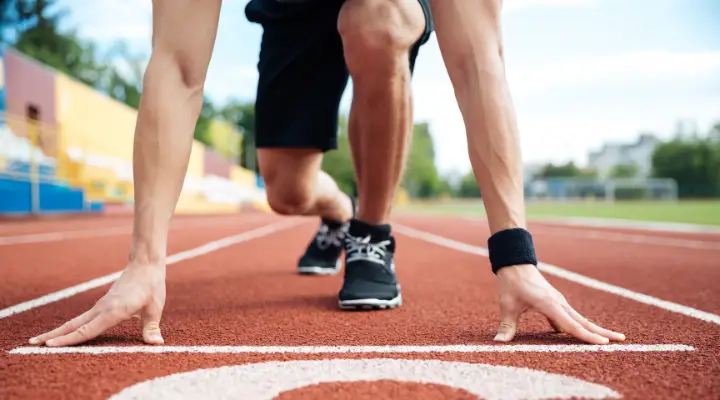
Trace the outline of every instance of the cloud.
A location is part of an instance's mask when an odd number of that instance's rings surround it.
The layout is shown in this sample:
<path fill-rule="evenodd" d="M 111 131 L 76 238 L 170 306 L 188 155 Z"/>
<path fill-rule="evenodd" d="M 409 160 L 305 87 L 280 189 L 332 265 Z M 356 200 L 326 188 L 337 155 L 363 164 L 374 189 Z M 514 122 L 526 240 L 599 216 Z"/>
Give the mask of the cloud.
<path fill-rule="evenodd" d="M 232 98 L 241 99 L 251 99 L 255 97 L 258 74 L 257 70 L 255 66 L 245 65 L 235 66 L 231 64 L 221 63 L 214 63 L 211 61 L 206 82 L 205 89 L 208 96 L 215 102 L 220 104 Z"/>
<path fill-rule="evenodd" d="M 650 50 L 606 55 L 599 57 L 577 59 L 555 64 L 549 63 L 534 67 L 508 65 L 508 79 L 516 108 L 524 157 L 527 162 L 566 161 L 584 162 L 589 147 L 599 147 L 604 141 L 612 139 L 630 141 L 640 130 L 650 130 L 666 136 L 670 134 L 676 118 L 697 118 L 702 127 L 720 114 L 720 52 L 675 52 Z M 413 83 L 415 98 L 415 119 L 430 121 L 437 149 L 437 161 L 440 168 L 446 171 L 454 169 L 465 170 L 469 168 L 464 124 L 455 99 L 453 89 L 441 60 L 437 42 L 433 39 L 428 44 L 418 63 L 418 70 Z"/>
<path fill-rule="evenodd" d="M 521 94 L 541 91 L 551 88 L 588 85 L 653 82 L 669 79 L 677 79 L 720 76 L 720 51 L 706 52 L 640 51 L 572 61 L 557 65 L 552 64 L 532 67 L 508 67 L 507 76 L 514 93 Z"/>
<path fill-rule="evenodd" d="M 79 34 L 84 37 L 99 42 L 112 42 L 119 39 L 135 43 L 143 40 L 149 48 L 152 29 L 152 0 L 105 0 L 101 1 L 89 0 L 64 0 L 60 5 L 71 9 L 70 18 L 72 27 L 77 28 Z"/>
<path fill-rule="evenodd" d="M 565 8 L 590 7 L 594 6 L 598 4 L 598 0 L 506 0 L 503 5 L 503 12 L 516 12 L 536 8 L 561 7 Z"/>

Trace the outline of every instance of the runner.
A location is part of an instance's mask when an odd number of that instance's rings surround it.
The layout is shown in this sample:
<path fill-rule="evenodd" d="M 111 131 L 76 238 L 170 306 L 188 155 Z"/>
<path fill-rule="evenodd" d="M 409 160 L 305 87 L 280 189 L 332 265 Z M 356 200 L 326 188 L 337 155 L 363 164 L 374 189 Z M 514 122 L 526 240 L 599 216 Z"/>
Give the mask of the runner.
<path fill-rule="evenodd" d="M 414 53 L 428 31 L 427 18 L 423 32 L 418 10 L 428 12 L 412 0 L 369 0 L 325 1 L 320 9 L 315 0 L 253 0 L 248 6 L 248 18 L 263 21 L 265 28 L 259 66 L 258 114 L 258 138 L 261 144 L 263 176 L 277 188 L 268 190 L 272 205 L 288 214 L 320 215 L 338 222 L 351 218 L 351 202 L 318 170 L 322 150 L 332 147 L 339 100 L 347 77 L 337 50 L 342 47 L 355 90 L 350 125 L 360 199 L 358 216 L 350 221 L 345 247 L 347 264 L 363 267 L 345 269 L 348 277 L 340 294 L 340 305 L 396 306 L 401 298 L 394 275 L 394 243 L 387 220 L 389 207 L 404 161 L 404 152 L 411 123 L 408 81 Z M 90 310 L 51 332 L 30 339 L 30 343 L 56 347 L 82 343 L 137 314 L 142 320 L 144 341 L 149 344 L 163 344 L 160 322 L 165 300 L 165 264 L 168 224 L 179 195 L 187 167 L 195 123 L 200 111 L 205 79 L 216 36 L 221 0 L 155 0 L 153 7 L 153 53 L 146 72 L 135 137 L 135 224 L 128 265 L 106 295 Z M 532 238 L 525 228 L 521 161 L 515 117 L 504 74 L 500 28 L 501 0 L 433 0 L 432 7 L 440 46 L 465 121 L 472 164 L 483 194 L 492 233 L 489 242 L 491 264 L 497 276 L 502 320 L 495 341 L 512 341 L 520 315 L 531 308 L 544 314 L 555 328 L 595 345 L 625 339 L 624 335 L 596 326 L 577 313 L 537 270 Z M 313 189 L 299 188 L 294 180 L 278 180 L 272 175 L 306 177 L 304 182 Z M 325 12 L 337 16 L 337 36 L 330 27 Z M 292 91 L 297 79 L 313 83 L 300 88 L 306 92 Z M 370 295 L 370 282 L 378 280 L 378 292 Z M 275 162 L 290 170 L 298 173 L 278 172 Z M 357 118 L 372 112 L 373 118 L 367 122 Z M 283 192 L 282 185 L 291 185 L 290 195 Z"/>

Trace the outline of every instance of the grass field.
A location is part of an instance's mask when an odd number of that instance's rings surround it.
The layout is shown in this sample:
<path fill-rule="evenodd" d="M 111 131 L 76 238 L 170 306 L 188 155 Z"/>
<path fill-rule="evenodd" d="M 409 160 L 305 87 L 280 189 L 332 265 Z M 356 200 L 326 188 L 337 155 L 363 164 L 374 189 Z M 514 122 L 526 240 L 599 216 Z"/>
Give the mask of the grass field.
<path fill-rule="evenodd" d="M 720 199 L 710 201 L 686 201 L 672 202 L 650 201 L 632 201 L 611 203 L 599 202 L 527 202 L 527 217 L 534 218 L 582 217 L 623 219 L 640 221 L 673 222 L 720 226 Z M 440 214 L 469 215 L 482 216 L 485 212 L 481 201 L 451 200 L 440 202 L 425 203 L 418 202 L 399 207 L 397 211 L 407 211 Z"/>

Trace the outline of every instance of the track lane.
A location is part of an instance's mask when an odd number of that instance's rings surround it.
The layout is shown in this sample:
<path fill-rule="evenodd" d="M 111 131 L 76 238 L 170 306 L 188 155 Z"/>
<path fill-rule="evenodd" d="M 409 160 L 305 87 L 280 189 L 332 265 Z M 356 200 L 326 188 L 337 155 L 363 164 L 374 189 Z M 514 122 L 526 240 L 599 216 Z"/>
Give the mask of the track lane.
<path fill-rule="evenodd" d="M 62 216 L 39 219 L 0 220 L 0 238 L 21 235 L 43 234 L 61 231 L 76 231 L 102 229 L 123 227 L 132 228 L 132 214 L 127 215 L 104 215 Z M 179 224 L 210 221 L 226 221 L 230 219 L 242 219 L 262 213 L 243 212 L 235 214 L 174 215 L 172 224 Z"/>
<path fill-rule="evenodd" d="M 130 233 L 125 234 L 78 239 L 56 242 L 28 244 L 9 246 L 0 246 L 0 272 L 4 278 L 0 282 L 0 309 L 45 295 L 122 269 L 127 262 Z M 168 254 L 179 252 L 215 240 L 280 220 L 280 217 L 272 215 L 252 215 L 247 218 L 222 221 L 216 219 L 174 222 L 168 241 Z"/>
<path fill-rule="evenodd" d="M 720 251 L 705 249 L 682 249 L 671 247 L 600 240 L 583 237 L 561 237 L 530 227 L 540 260 L 589 277 L 638 292 L 716 314 L 720 314 L 720 299 L 716 282 L 720 282 L 720 269 L 717 261 Z M 486 248 L 489 231 L 487 224 L 453 218 L 425 217 L 421 218 L 398 218 L 397 221 L 410 227 L 426 231 L 458 241 Z"/>
<path fill-rule="evenodd" d="M 163 325 L 166 342 L 173 345 L 374 345 L 491 344 L 498 318 L 494 279 L 486 259 L 398 236 L 398 271 L 404 290 L 405 305 L 397 310 L 373 313 L 337 311 L 335 301 L 342 277 L 297 277 L 293 264 L 315 228 L 308 224 L 203 256 L 168 270 L 168 299 Z M 430 354 L 394 354 L 390 357 L 455 360 L 534 368 L 574 376 L 611 387 L 630 399 L 651 398 L 710 398 L 720 396 L 720 384 L 712 377 L 720 374 L 719 331 L 716 326 L 550 277 L 551 282 L 566 295 L 577 310 L 602 325 L 628 334 L 628 343 L 680 343 L 695 346 L 695 352 L 671 353 L 544 354 L 534 353 Z M 70 396 L 79 395 L 102 399 L 128 385 L 150 377 L 199 368 L 269 360 L 344 358 L 366 358 L 370 355 L 345 355 L 171 354 L 149 355 L 118 354 L 101 356 L 76 355 L 46 355 L 21 356 L 0 354 L 0 365 L 4 365 L 0 380 L 0 395 Z M 104 292 L 99 289 L 1 321 L 0 327 L 8 336 L 0 342 L 3 351 L 25 345 L 26 338 L 86 310 Z M 524 318 L 515 344 L 571 344 L 579 342 L 561 335 L 552 334 L 543 318 L 533 315 Z M 139 344 L 137 322 L 128 322 L 90 344 L 121 346 Z"/>

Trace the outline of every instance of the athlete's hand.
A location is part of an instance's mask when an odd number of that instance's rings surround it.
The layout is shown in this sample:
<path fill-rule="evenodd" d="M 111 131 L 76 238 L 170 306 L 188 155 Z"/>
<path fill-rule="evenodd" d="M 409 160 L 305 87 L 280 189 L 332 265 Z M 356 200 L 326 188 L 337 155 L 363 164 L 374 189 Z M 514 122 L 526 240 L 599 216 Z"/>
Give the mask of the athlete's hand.
<path fill-rule="evenodd" d="M 594 344 L 607 344 L 610 340 L 619 341 L 625 341 L 625 335 L 611 331 L 598 326 L 589 321 L 572 308 L 561 293 L 549 284 L 534 265 L 522 265 L 499 269 L 497 274 L 501 321 L 495 341 L 510 342 L 516 333 L 518 320 L 523 313 L 529 310 L 537 311 L 545 316 L 553 328 L 558 332 L 564 332 L 586 342 Z"/>
<path fill-rule="evenodd" d="M 30 344 L 44 344 L 50 347 L 68 346 L 78 344 L 92 339 L 120 323 L 133 317 L 139 317 L 142 322 L 142 336 L 145 343 L 150 344 L 164 344 L 159 325 L 166 297 L 165 274 L 165 265 L 139 265 L 131 263 L 126 268 L 104 297 L 97 302 L 92 309 L 51 331 L 30 339 Z"/>

